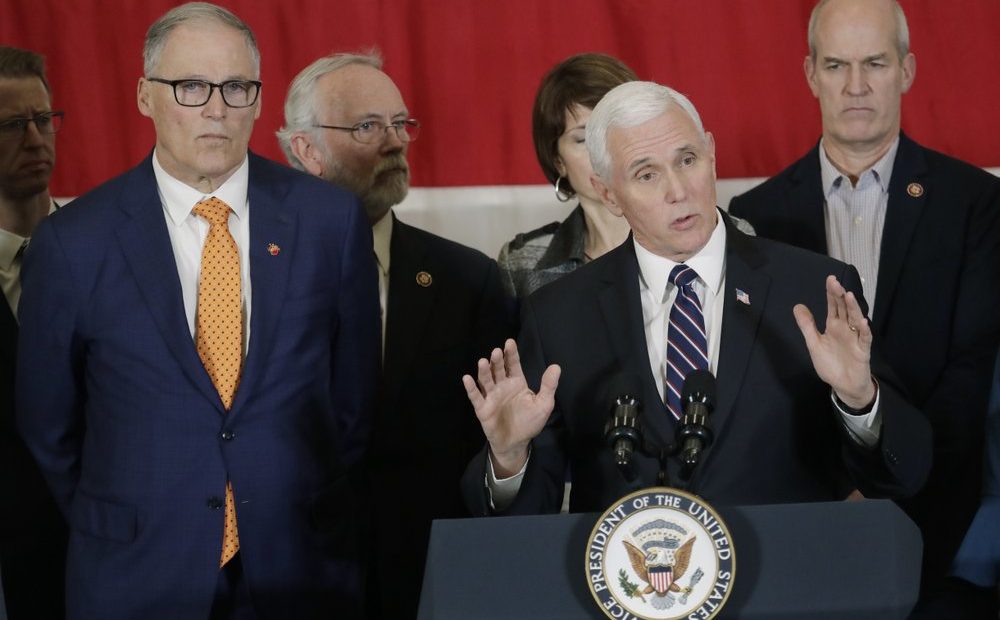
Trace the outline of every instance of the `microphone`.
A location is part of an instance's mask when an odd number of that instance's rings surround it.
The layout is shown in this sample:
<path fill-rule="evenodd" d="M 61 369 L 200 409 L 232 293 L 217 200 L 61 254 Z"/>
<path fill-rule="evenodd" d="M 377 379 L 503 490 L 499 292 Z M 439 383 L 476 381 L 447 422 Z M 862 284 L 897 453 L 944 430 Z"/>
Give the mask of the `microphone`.
<path fill-rule="evenodd" d="M 688 477 L 699 461 L 702 453 L 711 445 L 714 435 L 709 418 L 715 407 L 716 393 L 716 379 L 709 371 L 700 369 L 687 374 L 682 388 L 681 399 L 684 410 L 677 432 L 677 439 L 681 447 L 681 460 Z"/>
<path fill-rule="evenodd" d="M 641 404 L 636 396 L 638 381 L 619 373 L 611 383 L 609 393 L 616 394 L 613 401 L 611 415 L 605 426 L 605 439 L 612 448 L 615 464 L 627 482 L 635 481 L 637 474 L 632 464 L 633 454 L 637 448 L 642 451 L 642 434 L 640 418 Z"/>

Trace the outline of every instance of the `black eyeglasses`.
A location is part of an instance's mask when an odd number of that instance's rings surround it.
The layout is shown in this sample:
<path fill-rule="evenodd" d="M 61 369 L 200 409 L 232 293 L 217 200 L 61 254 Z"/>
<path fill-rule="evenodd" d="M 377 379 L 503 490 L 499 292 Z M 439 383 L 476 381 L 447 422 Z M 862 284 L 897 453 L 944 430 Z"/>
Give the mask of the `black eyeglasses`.
<path fill-rule="evenodd" d="M 58 131 L 61 126 L 64 115 L 63 111 L 51 111 L 41 113 L 28 117 L 13 118 L 0 122 L 0 140 L 21 140 L 25 134 L 29 123 L 33 123 L 40 134 L 53 134 Z"/>
<path fill-rule="evenodd" d="M 400 141 L 406 143 L 414 141 L 418 137 L 421 124 L 415 119 L 395 120 L 388 125 L 378 120 L 371 120 L 363 121 L 349 127 L 317 124 L 313 126 L 319 128 L 349 131 L 354 139 L 364 144 L 370 144 L 383 139 L 389 129 L 395 130 L 397 136 Z"/>
<path fill-rule="evenodd" d="M 224 102 L 228 107 L 241 108 L 252 106 L 257 101 L 262 83 L 254 80 L 228 80 L 221 83 L 214 83 L 202 80 L 191 79 L 171 80 L 149 77 L 148 81 L 164 84 L 172 87 L 176 102 L 180 105 L 187 107 L 199 107 L 205 105 L 210 99 L 214 89 L 218 89 L 222 96 Z"/>

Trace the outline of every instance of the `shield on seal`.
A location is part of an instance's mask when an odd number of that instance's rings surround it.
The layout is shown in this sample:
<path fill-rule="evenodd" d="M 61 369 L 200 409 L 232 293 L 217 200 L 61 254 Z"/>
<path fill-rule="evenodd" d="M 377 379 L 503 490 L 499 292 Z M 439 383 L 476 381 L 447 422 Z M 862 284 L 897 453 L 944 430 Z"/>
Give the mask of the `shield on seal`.
<path fill-rule="evenodd" d="M 673 571 L 671 566 L 655 566 L 649 568 L 648 575 L 650 580 L 650 584 L 655 590 L 658 595 L 663 596 L 667 591 L 673 581 Z"/>

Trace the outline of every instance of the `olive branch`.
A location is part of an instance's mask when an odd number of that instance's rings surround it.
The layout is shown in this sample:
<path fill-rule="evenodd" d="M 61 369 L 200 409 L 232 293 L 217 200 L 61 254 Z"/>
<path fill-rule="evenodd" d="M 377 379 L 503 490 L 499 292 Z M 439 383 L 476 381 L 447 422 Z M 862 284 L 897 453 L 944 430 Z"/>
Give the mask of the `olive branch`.
<path fill-rule="evenodd" d="M 630 598 L 637 597 L 644 602 L 646 601 L 640 592 L 639 594 L 639 588 L 638 584 L 629 581 L 626 573 L 624 569 L 620 569 L 618 574 L 619 576 L 619 584 L 626 595 Z"/>

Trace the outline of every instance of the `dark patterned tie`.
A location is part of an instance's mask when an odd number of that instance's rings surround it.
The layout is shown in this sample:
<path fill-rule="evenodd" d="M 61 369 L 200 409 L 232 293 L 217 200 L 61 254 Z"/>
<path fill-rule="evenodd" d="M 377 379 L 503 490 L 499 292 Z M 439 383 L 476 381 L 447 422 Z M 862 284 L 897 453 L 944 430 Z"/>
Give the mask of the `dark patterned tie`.
<path fill-rule="evenodd" d="M 696 272 L 684 264 L 679 264 L 672 271 L 669 277 L 669 282 L 678 288 L 677 293 L 670 313 L 667 340 L 667 360 L 665 390 L 665 398 L 668 408 L 675 419 L 680 419 L 683 414 L 683 406 L 681 402 L 681 391 L 685 377 L 692 371 L 698 369 L 708 369 L 707 337 L 701 303 L 690 284 L 699 277 Z"/>

